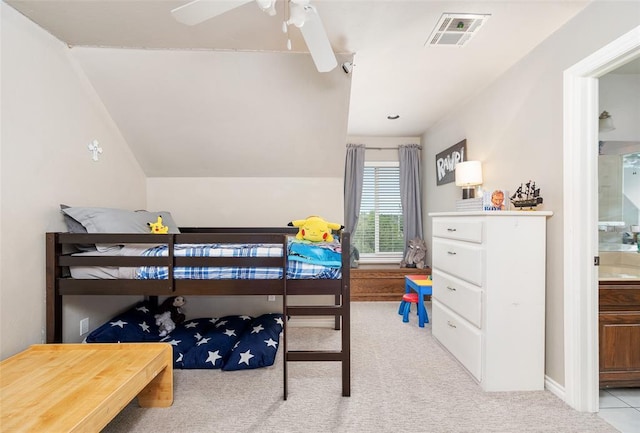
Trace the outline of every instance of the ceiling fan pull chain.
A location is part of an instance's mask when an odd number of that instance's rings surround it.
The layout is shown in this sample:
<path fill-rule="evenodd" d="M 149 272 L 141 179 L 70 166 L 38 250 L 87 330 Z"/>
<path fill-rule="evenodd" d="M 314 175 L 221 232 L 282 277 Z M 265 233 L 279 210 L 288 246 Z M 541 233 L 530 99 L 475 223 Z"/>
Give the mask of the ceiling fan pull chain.
<path fill-rule="evenodd" d="M 290 14 L 290 2 L 286 1 L 284 5 L 282 31 L 287 34 L 287 48 L 290 52 L 291 48 L 291 43 L 287 21 L 288 21 Z"/>
<path fill-rule="evenodd" d="M 286 21 L 283 21 L 282 29 L 283 33 L 286 33 L 287 35 L 287 48 L 290 52 L 291 48 L 291 41 L 289 35 L 288 27 Z"/>

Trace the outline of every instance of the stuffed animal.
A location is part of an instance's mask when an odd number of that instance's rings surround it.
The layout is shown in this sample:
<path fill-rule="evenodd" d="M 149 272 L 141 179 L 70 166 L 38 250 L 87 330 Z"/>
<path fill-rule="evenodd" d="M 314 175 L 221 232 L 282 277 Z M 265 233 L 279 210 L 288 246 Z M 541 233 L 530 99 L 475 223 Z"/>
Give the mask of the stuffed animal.
<path fill-rule="evenodd" d="M 164 313 L 158 314 L 154 316 L 156 320 L 156 325 L 159 326 L 159 334 L 162 338 L 174 330 L 176 326 L 174 322 L 171 318 L 171 311 L 165 311 Z"/>
<path fill-rule="evenodd" d="M 157 315 L 167 312 L 171 313 L 170 314 L 170 318 L 176 325 L 184 322 L 186 316 L 182 312 L 181 308 L 185 305 L 186 301 L 183 296 L 175 296 L 173 297 L 169 297 L 163 301 L 156 311 Z"/>
<path fill-rule="evenodd" d="M 351 268 L 358 268 L 359 264 L 360 257 L 359 255 L 359 251 L 355 245 L 351 244 L 350 251 L 350 264 Z"/>
<path fill-rule="evenodd" d="M 152 223 L 147 223 L 151 230 L 151 233 L 158 234 L 167 234 L 169 230 L 169 227 L 162 224 L 162 217 L 159 215 L 156 222 Z"/>
<path fill-rule="evenodd" d="M 422 269 L 426 267 L 426 245 L 425 241 L 419 238 L 414 238 L 409 241 L 408 249 L 405 258 L 400 262 L 400 267 L 416 268 Z"/>
<path fill-rule="evenodd" d="M 318 216 L 310 216 L 304 220 L 294 220 L 287 225 L 297 227 L 299 228 L 296 238 L 300 240 L 306 240 L 314 242 L 322 242 L 320 241 L 332 242 L 334 238 L 331 234 L 332 230 L 340 230 L 345 227 L 336 223 L 330 223 Z"/>

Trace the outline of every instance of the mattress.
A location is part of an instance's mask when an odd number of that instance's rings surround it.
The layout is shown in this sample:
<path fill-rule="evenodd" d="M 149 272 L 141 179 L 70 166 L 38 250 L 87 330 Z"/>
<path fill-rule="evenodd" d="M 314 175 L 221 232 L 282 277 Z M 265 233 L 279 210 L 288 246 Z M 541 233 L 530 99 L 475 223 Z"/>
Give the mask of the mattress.
<path fill-rule="evenodd" d="M 340 244 L 336 242 L 308 243 L 289 236 L 287 256 L 287 279 L 341 279 L 341 255 Z M 283 257 L 282 245 L 276 244 L 176 244 L 174 248 L 174 256 L 179 257 Z M 173 267 L 174 279 L 279 279 L 283 278 L 281 267 Z M 76 279 L 168 279 L 168 268 L 159 266 L 126 267 L 106 266 L 70 266 L 71 276 Z M 168 256 L 168 245 L 131 244 L 118 247 L 114 247 L 102 252 L 96 251 L 77 253 L 73 256 Z"/>

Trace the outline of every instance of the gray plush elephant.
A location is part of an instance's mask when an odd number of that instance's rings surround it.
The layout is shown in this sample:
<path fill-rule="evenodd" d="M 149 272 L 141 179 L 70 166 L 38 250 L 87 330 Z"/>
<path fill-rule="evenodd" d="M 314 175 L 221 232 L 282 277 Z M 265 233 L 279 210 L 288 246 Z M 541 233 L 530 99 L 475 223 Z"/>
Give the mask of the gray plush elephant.
<path fill-rule="evenodd" d="M 425 241 L 419 238 L 415 238 L 410 240 L 405 258 L 400 262 L 400 267 L 415 268 L 422 269 L 426 267 L 426 245 Z"/>

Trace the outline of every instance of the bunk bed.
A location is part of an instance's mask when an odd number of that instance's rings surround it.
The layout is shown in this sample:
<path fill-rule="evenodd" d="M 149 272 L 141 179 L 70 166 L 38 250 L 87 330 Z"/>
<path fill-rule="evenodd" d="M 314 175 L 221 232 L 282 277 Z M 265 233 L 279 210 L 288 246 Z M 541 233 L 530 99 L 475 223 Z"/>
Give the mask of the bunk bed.
<path fill-rule="evenodd" d="M 292 227 L 273 228 L 180 228 L 177 234 L 154 234 L 72 233 L 52 232 L 46 233 L 46 343 L 62 343 L 62 318 L 63 298 L 67 295 L 137 295 L 157 304 L 159 296 L 219 296 L 280 295 L 282 300 L 282 312 L 285 317 L 300 316 L 332 316 L 335 320 L 335 329 L 341 332 L 341 347 L 336 350 L 288 350 L 287 345 L 287 328 L 285 319 L 280 347 L 283 352 L 283 388 L 285 401 L 288 393 L 287 378 L 287 363 L 295 361 L 334 361 L 341 362 L 342 396 L 350 396 L 350 307 L 349 281 L 350 277 L 349 232 L 340 232 L 338 236 L 341 248 L 341 265 L 337 276 L 316 278 L 291 278 L 290 268 L 293 263 L 286 252 L 289 241 L 298 230 Z M 174 253 L 182 246 L 196 244 L 247 244 L 279 246 L 282 254 L 268 257 L 232 256 L 187 257 Z M 125 278 L 74 277 L 70 270 L 93 268 L 163 269 L 162 277 L 143 279 Z M 103 245 L 164 246 L 165 255 L 110 255 L 86 253 L 69 253 L 84 245 Z M 230 267 L 245 269 L 261 268 L 270 270 L 265 273 L 240 272 L 241 277 L 221 277 L 199 276 L 195 279 L 184 275 L 184 270 L 198 267 L 207 269 Z M 289 295 L 331 295 L 329 305 L 289 305 Z"/>

